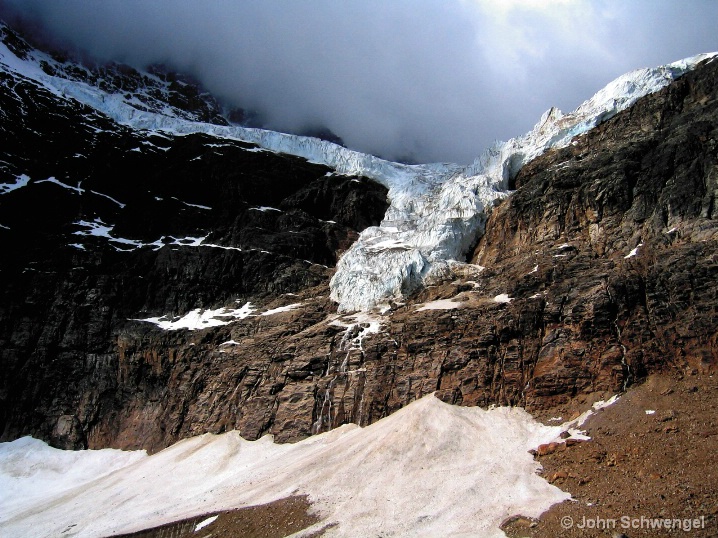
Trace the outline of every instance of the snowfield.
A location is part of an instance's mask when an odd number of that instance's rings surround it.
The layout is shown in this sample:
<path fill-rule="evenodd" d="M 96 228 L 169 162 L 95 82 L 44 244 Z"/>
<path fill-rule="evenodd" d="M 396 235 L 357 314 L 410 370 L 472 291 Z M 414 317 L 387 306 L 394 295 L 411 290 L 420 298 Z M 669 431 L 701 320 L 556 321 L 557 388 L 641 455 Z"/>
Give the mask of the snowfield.
<path fill-rule="evenodd" d="M 307 494 L 324 520 L 297 535 L 302 536 L 333 522 L 337 524 L 326 536 L 461 536 L 504 537 L 499 525 L 506 518 L 517 513 L 535 518 L 555 503 L 568 499 L 568 495 L 536 474 L 540 467 L 528 450 L 556 439 L 566 426 L 543 426 L 520 408 L 483 409 L 450 406 L 429 395 L 364 429 L 351 424 L 293 444 L 275 445 L 269 435 L 254 442 L 243 440 L 237 432 L 188 438 L 154 455 L 113 450 L 69 452 L 57 450 L 29 437 L 0 445 L 0 526 L 8 536 L 67 537 L 97 537 L 134 531 L 206 513 L 270 502 L 294 494 Z"/>

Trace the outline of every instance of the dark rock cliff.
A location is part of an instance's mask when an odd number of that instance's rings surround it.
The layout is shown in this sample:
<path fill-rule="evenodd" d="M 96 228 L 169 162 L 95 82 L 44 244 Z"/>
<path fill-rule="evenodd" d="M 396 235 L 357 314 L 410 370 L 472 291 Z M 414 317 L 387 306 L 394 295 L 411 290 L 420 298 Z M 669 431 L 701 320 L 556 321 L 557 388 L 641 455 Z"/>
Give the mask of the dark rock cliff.
<path fill-rule="evenodd" d="M 0 262 L 0 352 L 2 359 L 0 429 L 5 439 L 28 433 L 54 440 L 59 446 L 86 447 L 88 426 L 114 407 L 122 408 L 126 394 L 133 391 L 119 375 L 118 338 L 137 317 L 182 315 L 195 308 L 213 308 L 249 301 L 264 304 L 280 295 L 327 283 L 331 267 L 364 227 L 378 223 L 387 207 L 385 188 L 365 178 L 334 175 L 331 169 L 295 157 L 263 151 L 250 144 L 212 138 L 205 135 L 172 136 L 138 132 L 118 125 L 84 105 L 48 92 L 29 79 L 0 72 L 0 109 L 4 118 L 0 126 L 0 239 L 6 254 Z"/>
<path fill-rule="evenodd" d="M 296 158 L 259 151 L 250 145 L 202 136 L 163 137 L 127 130 L 71 101 L 54 99 L 27 81 L 3 79 L 0 108 L 13 121 L 2 121 L 1 183 L 14 184 L 22 173 L 30 178 L 27 185 L 0 195 L 0 235 L 6 254 L 0 266 L 4 286 L 0 306 L 0 426 L 3 440 L 30 433 L 64 447 L 141 447 L 156 450 L 186 436 L 237 428 L 250 440 L 270 432 L 280 441 L 293 441 L 350 421 L 366 425 L 433 391 L 451 403 L 466 405 L 517 404 L 536 410 L 563 404 L 580 395 L 618 392 L 654 371 L 668 368 L 714 370 L 718 356 L 718 261 L 715 198 L 718 191 L 718 62 L 707 63 L 571 143 L 526 165 L 515 179 L 516 191 L 494 210 L 469 265 L 456 265 L 452 274 L 381 315 L 338 316 L 328 298 L 328 279 L 337 257 L 363 227 L 378 223 L 386 208 L 385 190 L 364 178 L 347 178 Z M 294 308 L 198 331 L 166 331 L 134 319 L 251 301 L 265 311 L 292 304 Z M 451 300 L 455 309 L 421 309 L 436 299 Z M 80 232 L 111 226 L 107 234 L 76 235 Z M 218 246 L 191 246 L 194 237 L 206 237 L 202 243 Z"/>

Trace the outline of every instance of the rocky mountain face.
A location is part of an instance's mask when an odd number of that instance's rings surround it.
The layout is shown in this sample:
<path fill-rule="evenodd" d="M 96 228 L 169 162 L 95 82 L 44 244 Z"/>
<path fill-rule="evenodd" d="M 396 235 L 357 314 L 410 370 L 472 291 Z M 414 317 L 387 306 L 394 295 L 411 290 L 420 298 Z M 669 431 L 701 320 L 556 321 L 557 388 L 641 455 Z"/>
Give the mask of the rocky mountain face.
<path fill-rule="evenodd" d="M 160 449 L 185 436 L 237 429 L 249 440 L 271 432 L 279 442 L 294 441 L 351 421 L 366 426 L 432 391 L 446 402 L 464 405 L 512 404 L 543 411 L 595 392 L 615 393 L 663 368 L 714 370 L 718 356 L 717 315 L 718 237 L 714 206 L 718 187 L 718 61 L 708 62 L 560 149 L 546 153 L 522 168 L 513 181 L 514 192 L 494 209 L 469 263 L 454 263 L 438 281 L 381 311 L 340 315 L 329 298 L 328 283 L 337 259 L 363 229 L 379 222 L 387 209 L 386 188 L 364 177 L 340 175 L 328 167 L 227 138 L 140 131 L 121 126 L 79 102 L 52 94 L 31 80 L 1 71 L 0 232 L 4 247 L 0 309 L 0 429 L 3 441 L 30 434 L 63 448 L 106 447 Z M 198 330 L 178 329 L 189 313 L 205 321 Z"/>
<path fill-rule="evenodd" d="M 329 168 L 290 156 L 261 151 L 254 145 L 200 135 L 176 136 L 142 133 L 121 126 L 76 101 L 59 98 L 27 79 L 2 72 L 0 97 L 2 145 L 0 216 L 2 240 L 7 253 L 0 265 L 3 280 L 1 318 L 3 429 L 6 439 L 30 430 L 44 436 L 69 434 L 72 441 L 57 441 L 62 446 L 82 447 L 87 443 L 84 423 L 103 408 L 115 408 L 124 389 L 118 375 L 118 337 L 127 325 L 147 325 L 129 319 L 184 312 L 197 308 L 270 301 L 276 296 L 324 283 L 339 254 L 351 244 L 359 230 L 380 220 L 386 208 L 386 189 L 364 178 L 334 175 Z"/>

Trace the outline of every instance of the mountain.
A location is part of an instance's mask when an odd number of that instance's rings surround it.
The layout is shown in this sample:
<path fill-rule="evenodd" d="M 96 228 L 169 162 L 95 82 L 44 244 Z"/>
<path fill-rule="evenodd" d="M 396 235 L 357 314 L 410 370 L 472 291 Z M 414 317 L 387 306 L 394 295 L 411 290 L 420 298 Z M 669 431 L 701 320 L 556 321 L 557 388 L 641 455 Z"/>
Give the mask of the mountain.
<path fill-rule="evenodd" d="M 453 426 L 441 435 L 454 436 L 469 419 L 423 398 L 433 393 L 443 402 L 465 406 L 520 406 L 542 419 L 577 415 L 591 404 L 664 375 L 678 386 L 694 375 L 687 399 L 715 392 L 710 382 L 718 360 L 715 198 L 718 192 L 718 63 L 711 54 L 623 75 L 568 115 L 552 108 L 527 135 L 493 146 L 470 165 L 392 163 L 325 140 L 242 127 L 226 121 L 218 104 L 187 79 L 155 69 L 145 73 L 116 64 L 92 69 L 30 47 L 12 28 L 0 27 L 0 236 L 4 248 L 0 310 L 0 429 L 3 442 L 30 435 L 64 449 L 111 448 L 158 450 L 208 432 L 229 440 L 237 429 L 248 443 L 270 433 L 276 442 L 309 443 L 350 422 L 375 432 L 401 425 L 401 410 L 415 404 Z M 178 510 L 148 526 L 203 513 Z M 694 446 L 711 448 L 715 435 L 695 438 Z M 450 458 L 462 458 L 463 444 L 446 448 Z M 689 460 L 690 468 L 709 473 L 704 462 Z"/>

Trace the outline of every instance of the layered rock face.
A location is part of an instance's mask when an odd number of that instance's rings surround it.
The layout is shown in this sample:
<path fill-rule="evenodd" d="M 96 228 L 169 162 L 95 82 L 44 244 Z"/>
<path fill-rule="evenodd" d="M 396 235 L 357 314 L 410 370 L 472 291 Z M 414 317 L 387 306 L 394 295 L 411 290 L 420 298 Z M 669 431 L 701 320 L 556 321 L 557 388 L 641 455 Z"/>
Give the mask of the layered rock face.
<path fill-rule="evenodd" d="M 260 306 L 282 293 L 294 292 L 327 282 L 338 255 L 352 243 L 361 229 L 379 222 L 387 206 L 385 188 L 363 177 L 332 174 L 332 169 L 292 156 L 262 151 L 254 145 L 202 135 L 175 136 L 142 132 L 122 127 L 81 103 L 55 95 L 28 79 L 1 72 L 2 158 L 0 173 L 0 233 L 6 254 L 0 263 L 3 282 L 0 304 L 0 349 L 3 372 L 0 391 L 3 439 L 29 433 L 54 440 L 58 446 L 76 448 L 88 445 L 89 424 L 124 405 L 125 397 L 136 391 L 122 379 L 118 340 L 128 326 L 150 325 L 130 319 L 182 315 L 193 309 L 236 309 L 250 301 Z M 133 382 L 145 383 L 145 374 L 135 372 Z"/>
<path fill-rule="evenodd" d="M 495 211 L 474 260 L 514 283 L 507 290 L 518 299 L 511 306 L 523 309 L 528 295 L 539 293 L 540 315 L 543 327 L 541 347 L 530 363 L 530 383 L 527 404 L 570 389 L 583 392 L 597 383 L 613 391 L 661 367 L 713 369 L 718 358 L 716 301 L 718 297 L 715 204 L 718 186 L 718 67 L 713 61 L 576 140 L 566 149 L 542 156 L 523 168 L 516 179 L 516 192 Z"/>
<path fill-rule="evenodd" d="M 707 63 L 558 150 L 551 151 L 523 167 L 514 180 L 515 191 L 491 212 L 484 237 L 466 239 L 477 247 L 468 263 L 450 264 L 435 284 L 381 311 L 341 316 L 328 296 L 333 266 L 361 229 L 380 222 L 387 208 L 386 189 L 362 177 L 334 175 L 329 168 L 239 142 L 204 135 L 162 136 L 124 128 L 72 100 L 60 100 L 28 81 L 4 77 L 0 108 L 12 121 L 3 121 L 0 222 L 6 253 L 0 268 L 5 282 L 0 309 L 2 440 L 30 434 L 67 448 L 112 446 L 156 450 L 191 435 L 237 429 L 249 440 L 270 432 L 279 441 L 292 441 L 350 422 L 367 425 L 432 391 L 448 402 L 465 405 L 512 404 L 543 410 L 592 392 L 618 392 L 653 371 L 668 368 L 713 370 L 718 359 L 715 196 L 718 191 L 718 62 Z M 166 330 L 140 319 L 181 317 L 194 309 L 238 308 L 245 304 L 247 315 L 235 320 L 225 311 L 222 325 L 198 330 Z"/>

